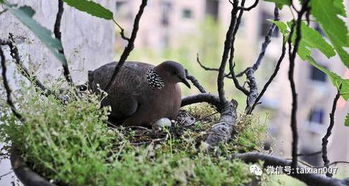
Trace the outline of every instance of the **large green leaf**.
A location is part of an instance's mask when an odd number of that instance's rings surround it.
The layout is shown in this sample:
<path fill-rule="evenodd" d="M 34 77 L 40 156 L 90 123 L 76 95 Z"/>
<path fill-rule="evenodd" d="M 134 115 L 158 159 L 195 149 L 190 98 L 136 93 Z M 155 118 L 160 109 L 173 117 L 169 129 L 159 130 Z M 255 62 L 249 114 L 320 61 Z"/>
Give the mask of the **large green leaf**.
<path fill-rule="evenodd" d="M 108 20 L 112 20 L 113 18 L 113 13 L 109 10 L 105 8 L 101 5 L 95 2 L 88 0 L 62 0 L 70 6 L 75 8 L 79 10 L 87 13 L 93 16 L 100 17 L 98 18 L 103 18 Z"/>
<path fill-rule="evenodd" d="M 282 9 L 283 6 L 285 5 L 290 6 L 291 5 L 291 1 L 289 0 L 264 0 L 270 2 L 274 2 L 276 4 L 277 8 Z"/>
<path fill-rule="evenodd" d="M 46 28 L 42 26 L 36 21 L 32 18 L 35 12 L 31 7 L 27 6 L 17 7 L 4 3 L 4 4 L 11 14 L 12 14 L 21 22 L 31 30 L 49 50 L 53 53 L 55 57 L 59 60 L 65 65 L 67 64 L 66 58 L 63 54 L 59 53 L 59 50 L 62 50 L 62 46 L 60 41 L 53 37 L 53 35 L 51 31 Z"/>
<path fill-rule="evenodd" d="M 333 48 L 323 37 L 319 32 L 310 27 L 302 21 L 301 26 L 301 35 L 302 33 L 301 40 L 299 46 L 298 54 L 301 58 L 302 60 L 306 60 L 307 56 L 311 56 L 311 51 L 312 49 L 316 49 L 320 50 L 323 54 L 329 58 L 334 56 L 337 54 L 336 53 Z M 296 35 L 296 34 L 292 35 L 295 39 Z M 289 23 L 290 27 L 291 23 Z"/>
<path fill-rule="evenodd" d="M 348 29 L 343 20 L 338 16 L 346 16 L 345 11 L 344 4 L 343 0 L 312 0 L 310 2 L 312 15 L 313 15 L 318 23 L 320 23 L 323 30 L 328 37 L 337 53 L 338 53 L 343 63 L 349 68 L 349 55 L 345 48 L 349 47 L 349 34 Z"/>

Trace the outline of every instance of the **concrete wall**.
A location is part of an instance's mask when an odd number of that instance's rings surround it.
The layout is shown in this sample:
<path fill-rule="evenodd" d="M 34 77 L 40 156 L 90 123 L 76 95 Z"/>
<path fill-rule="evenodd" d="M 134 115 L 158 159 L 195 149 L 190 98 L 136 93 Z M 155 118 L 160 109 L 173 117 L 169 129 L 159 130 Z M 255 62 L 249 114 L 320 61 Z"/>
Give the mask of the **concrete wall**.
<path fill-rule="evenodd" d="M 65 5 L 65 10 L 63 16 L 61 29 L 62 35 L 62 41 L 68 61 L 70 70 L 75 83 L 84 83 L 87 79 L 87 70 L 95 69 L 103 64 L 111 62 L 115 54 L 115 31 L 114 24 L 110 21 L 105 20 L 93 17 L 85 13 L 83 13 Z M 16 36 L 20 36 L 25 38 L 24 42 L 18 44 L 19 51 L 25 64 L 36 70 L 35 73 L 39 79 L 49 81 L 45 83 L 55 82 L 53 78 L 60 76 L 62 72 L 61 64 L 35 36 L 12 15 L 7 12 L 0 16 L 0 39 L 6 39 L 10 32 Z M 57 1 L 49 0 L 36 0 L 32 1 L 20 0 L 10 0 L 11 3 L 17 3 L 20 5 L 30 5 L 36 12 L 34 19 L 39 22 L 48 29 L 53 30 L 58 5 Z M 5 159 L 0 161 L 0 176 L 10 171 L 11 167 L 9 161 Z M 15 180 L 13 173 L 0 179 L 0 186 L 12 185 L 11 182 Z M 99 3 L 114 11 L 115 6 L 113 1 L 105 0 L 98 0 Z M 14 71 L 15 66 L 10 64 L 8 78 L 14 77 L 10 73 Z M 3 47 L 7 57 L 9 59 L 8 47 Z"/>

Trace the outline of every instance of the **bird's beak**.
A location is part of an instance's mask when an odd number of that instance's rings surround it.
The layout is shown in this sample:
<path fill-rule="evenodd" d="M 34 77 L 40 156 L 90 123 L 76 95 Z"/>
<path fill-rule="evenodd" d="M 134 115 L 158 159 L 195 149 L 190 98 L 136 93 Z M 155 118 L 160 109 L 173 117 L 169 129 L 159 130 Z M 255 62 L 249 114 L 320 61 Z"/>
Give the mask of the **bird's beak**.
<path fill-rule="evenodd" d="M 190 83 L 184 78 L 180 78 L 183 83 L 189 88 L 191 88 Z"/>

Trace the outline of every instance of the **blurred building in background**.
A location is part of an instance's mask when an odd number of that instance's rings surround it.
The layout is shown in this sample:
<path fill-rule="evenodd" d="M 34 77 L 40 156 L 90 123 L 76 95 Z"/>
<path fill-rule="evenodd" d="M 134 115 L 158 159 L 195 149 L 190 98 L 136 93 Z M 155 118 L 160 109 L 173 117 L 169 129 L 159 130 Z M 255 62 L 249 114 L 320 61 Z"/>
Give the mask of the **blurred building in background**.
<path fill-rule="evenodd" d="M 189 1 L 183 0 L 174 1 L 168 0 L 151 0 L 142 18 L 139 34 L 136 43 L 136 47 L 143 48 L 150 48 L 159 51 L 169 47 L 174 47 L 184 44 L 189 44 L 193 41 L 189 38 L 183 43 L 182 37 L 200 35 L 200 25 L 208 16 L 224 27 L 222 34 L 224 36 L 226 28 L 229 24 L 231 5 L 228 0 L 193 0 Z M 297 61 L 295 74 L 298 96 L 298 113 L 297 117 L 299 136 L 299 154 L 306 154 L 321 151 L 321 140 L 324 135 L 329 124 L 329 115 L 336 92 L 335 88 L 325 74 L 303 61 Z M 278 75 L 258 107 L 271 114 L 269 126 L 272 138 L 270 142 L 275 152 L 286 157 L 290 157 L 292 140 L 290 126 L 291 95 L 288 78 L 288 57 L 286 56 Z M 236 49 L 237 55 L 242 62 L 241 66 L 245 67 L 253 63 L 260 49 L 261 44 L 270 26 L 268 19 L 273 19 L 273 12 L 274 8 L 272 3 L 260 2 L 260 6 L 250 11 L 245 13 L 237 36 Z M 349 127 L 344 127 L 344 119 L 349 110 L 349 105 L 341 98 L 337 104 L 336 121 L 328 147 L 330 161 L 337 161 L 342 160 L 349 161 Z M 258 75 L 260 89 L 272 72 L 281 52 L 282 35 L 275 31 Z M 138 10 L 139 0 L 117 0 L 115 4 L 117 18 L 127 30 L 131 30 L 134 17 Z M 342 63 L 338 57 L 328 59 L 318 52 L 314 52 L 313 55 L 319 64 L 349 79 L 349 70 Z M 314 165 L 322 165 L 321 153 L 309 156 L 299 156 L 305 161 Z M 284 7 L 281 16 L 281 20 L 290 20 L 291 16 Z M 121 48 L 125 44 L 118 35 L 117 40 L 117 47 Z M 320 25 L 310 25 L 316 29 L 321 30 Z M 254 1 L 246 1 L 247 6 Z"/>

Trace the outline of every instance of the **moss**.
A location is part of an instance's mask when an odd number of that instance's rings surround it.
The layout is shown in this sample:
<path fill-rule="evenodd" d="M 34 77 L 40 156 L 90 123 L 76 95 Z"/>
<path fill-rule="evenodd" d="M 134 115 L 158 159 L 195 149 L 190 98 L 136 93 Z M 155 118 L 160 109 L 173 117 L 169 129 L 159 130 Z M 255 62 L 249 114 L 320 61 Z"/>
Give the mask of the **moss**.
<path fill-rule="evenodd" d="M 56 183 L 72 185 L 238 185 L 249 182 L 256 177 L 251 175 L 248 170 L 249 165 L 237 160 L 231 160 L 229 155 L 237 151 L 255 150 L 261 148 L 261 133 L 265 132 L 265 128 L 258 124 L 259 120 L 253 118 L 241 117 L 236 138 L 229 143 L 222 146 L 225 153 L 218 156 L 203 152 L 199 148 L 201 141 L 205 138 L 207 129 L 218 119 L 218 115 L 211 115 L 216 111 L 207 105 L 186 108 L 197 120 L 196 125 L 183 129 L 182 135 L 175 135 L 173 129 L 156 132 L 144 129 L 133 129 L 121 127 L 114 129 L 108 128 L 106 122 L 108 109 L 99 109 L 99 100 L 95 95 L 85 94 L 78 100 L 71 99 L 69 103 L 63 104 L 52 97 L 45 97 L 36 92 L 33 88 L 27 88 L 20 92 L 18 99 L 20 111 L 26 119 L 25 124 L 19 123 L 9 111 L 7 107 L 2 107 L 0 131 L 1 140 L 9 145 L 11 144 L 22 151 L 24 158 L 35 171 Z M 66 91 L 72 99 L 74 95 Z"/>

